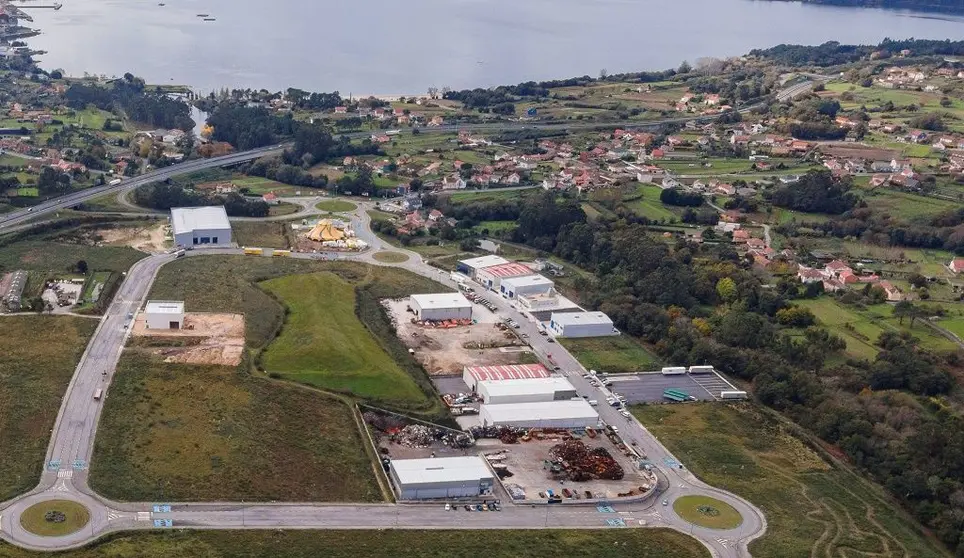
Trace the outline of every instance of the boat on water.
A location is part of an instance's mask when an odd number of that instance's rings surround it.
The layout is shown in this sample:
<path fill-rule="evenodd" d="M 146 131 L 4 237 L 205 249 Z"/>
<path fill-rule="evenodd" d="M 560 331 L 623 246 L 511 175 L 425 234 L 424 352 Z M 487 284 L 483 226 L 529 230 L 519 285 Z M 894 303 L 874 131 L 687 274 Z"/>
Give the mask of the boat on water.
<path fill-rule="evenodd" d="M 197 14 L 197 18 L 198 17 L 204 18 L 209 16 L 209 14 Z"/>
<path fill-rule="evenodd" d="M 159 5 L 157 6 L 161 6 L 162 7 L 166 5 L 166 4 L 162 2 L 157 4 Z"/>
<path fill-rule="evenodd" d="M 208 17 L 209 18 L 204 18 L 203 21 L 216 21 L 216 18 Z"/>

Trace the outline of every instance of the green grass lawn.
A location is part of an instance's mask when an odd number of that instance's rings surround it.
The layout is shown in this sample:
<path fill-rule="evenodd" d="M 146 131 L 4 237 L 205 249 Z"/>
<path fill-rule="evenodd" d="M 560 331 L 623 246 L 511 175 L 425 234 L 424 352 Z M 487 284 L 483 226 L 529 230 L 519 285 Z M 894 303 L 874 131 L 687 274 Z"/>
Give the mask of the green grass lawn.
<path fill-rule="evenodd" d="M 277 204 L 269 206 L 269 216 L 278 216 L 289 215 L 298 212 L 302 208 L 297 204 L 282 202 Z"/>
<path fill-rule="evenodd" d="M 953 201 L 887 189 L 878 189 L 872 194 L 865 194 L 863 198 L 871 208 L 881 212 L 885 212 L 896 218 L 910 220 L 925 218 L 925 220 L 952 209 L 957 209 L 961 205 Z"/>
<path fill-rule="evenodd" d="M 409 256 L 401 252 L 387 251 L 380 251 L 373 254 L 373 258 L 378 261 L 386 263 L 401 263 L 408 260 Z"/>
<path fill-rule="evenodd" d="M 412 404 L 422 402 L 425 396 L 411 377 L 406 374 L 377 343 L 355 314 L 355 291 L 349 283 L 330 273 L 316 273 L 290 276 L 266 281 L 262 286 L 285 303 L 290 312 L 278 338 L 269 345 L 263 356 L 263 365 L 268 372 L 281 374 L 285 378 L 336 391 L 350 393 L 363 398 Z"/>
<path fill-rule="evenodd" d="M 0 477 L 0 501 L 22 494 L 35 486 L 40 476 L 49 439 L 63 394 L 88 341 L 97 325 L 97 320 L 65 316 L 8 316 L 0 318 L 0 426 L 0 468 L 4 473 Z"/>
<path fill-rule="evenodd" d="M 488 230 L 491 233 L 496 233 L 514 229 L 517 225 L 517 221 L 481 221 L 475 228 L 480 231 L 484 229 Z"/>
<path fill-rule="evenodd" d="M 453 204 L 499 200 L 500 199 L 510 199 L 523 197 L 529 190 L 521 189 L 506 190 L 494 189 L 488 189 L 484 190 L 474 190 L 458 192 L 449 194 L 450 200 Z"/>
<path fill-rule="evenodd" d="M 357 205 L 351 202 L 343 200 L 333 199 L 335 200 L 327 200 L 319 202 L 315 207 L 321 211 L 334 212 L 350 212 L 357 209 Z"/>
<path fill-rule="evenodd" d="M 20 519 L 21 526 L 27 531 L 40 536 L 62 536 L 77 532 L 88 524 L 90 517 L 90 512 L 85 506 L 70 500 L 47 500 L 29 507 L 21 514 Z M 47 512 L 59 512 L 64 514 L 65 518 L 62 522 L 51 522 L 46 520 Z"/>
<path fill-rule="evenodd" d="M 732 529 L 739 526 L 743 522 L 743 518 L 735 508 L 723 501 L 706 496 L 698 495 L 689 495 L 680 497 L 673 501 L 673 509 L 680 517 L 689 522 L 704 527 L 715 529 Z"/>
<path fill-rule="evenodd" d="M 0 270 L 13 270 L 17 269 L 63 271 L 73 268 L 78 260 L 86 260 L 90 270 L 123 272 L 147 255 L 132 248 L 110 246 L 96 247 L 62 244 L 53 242 L 36 240 L 24 240 L 0 247 Z"/>
<path fill-rule="evenodd" d="M 262 177 L 250 176 L 231 177 L 230 182 L 239 188 L 246 188 L 251 195 L 261 195 L 272 192 L 280 196 L 294 195 L 297 190 L 312 192 L 313 190 L 307 187 L 296 187 Z"/>
<path fill-rule="evenodd" d="M 652 220 L 669 220 L 678 218 L 678 215 L 666 206 L 660 200 L 660 195 L 662 190 L 659 186 L 651 185 L 640 185 L 632 196 L 622 203 L 624 205 L 639 215 Z"/>
<path fill-rule="evenodd" d="M 558 341 L 586 368 L 609 373 L 624 373 L 655 370 L 659 365 L 658 359 L 636 340 L 627 335 L 605 337 L 577 339 L 559 339 Z"/>
<path fill-rule="evenodd" d="M 39 188 L 33 187 L 21 187 L 17 189 L 17 197 L 38 197 L 40 193 L 39 192 Z"/>
<path fill-rule="evenodd" d="M 838 303 L 830 297 L 825 296 L 816 299 L 796 301 L 799 305 L 810 309 L 822 325 L 843 339 L 847 344 L 846 352 L 853 357 L 873 360 L 880 350 L 874 344 L 884 329 L 869 318 L 861 315 L 850 309 Z M 853 329 L 848 328 L 847 324 L 851 325 Z"/>
<path fill-rule="evenodd" d="M 183 258 L 163 267 L 157 277 L 148 298 L 182 300 L 194 311 L 243 313 L 245 317 L 247 347 L 256 351 L 265 347 L 280 331 L 285 319 L 285 307 L 258 283 L 280 277 L 326 271 L 336 275 L 355 288 L 348 303 L 331 302 L 341 309 L 348 309 L 348 316 L 323 317 L 333 324 L 343 321 L 357 328 L 350 318 L 355 315 L 370 333 L 374 346 L 391 355 L 395 367 L 399 367 L 422 388 L 421 400 L 412 399 L 409 382 L 399 380 L 409 404 L 404 406 L 406 411 L 427 415 L 441 412 L 434 390 L 424 371 L 395 334 L 379 301 L 385 298 L 399 298 L 410 294 L 445 291 L 444 287 L 430 280 L 400 269 L 390 268 L 374 268 L 363 264 L 348 262 L 322 262 L 289 258 L 272 258 L 249 256 L 211 256 L 202 258 Z M 295 292 L 293 306 L 303 303 L 312 306 L 316 303 Z M 383 393 L 392 392 L 392 386 L 374 386 Z M 288 332 L 285 343 L 295 341 Z M 400 404 L 403 400 L 395 397 L 391 404 Z M 271 349 L 280 352 L 276 345 Z"/>
<path fill-rule="evenodd" d="M 236 221 L 231 223 L 233 238 L 239 245 L 244 246 L 285 249 L 289 248 L 289 244 L 285 234 L 286 223 L 272 221 Z"/>
<path fill-rule="evenodd" d="M 935 558 L 947 556 L 938 544 L 922 536 L 915 522 L 900 511 L 898 504 L 890 500 L 882 489 L 847 469 L 831 465 L 794 434 L 796 427 L 775 419 L 769 412 L 751 403 L 732 404 L 699 403 L 687 405 L 655 405 L 633 407 L 633 414 L 694 473 L 709 484 L 738 494 L 761 508 L 767 518 L 767 533 L 749 546 L 753 556 L 791 558 L 858 555 L 894 558 L 909 556 Z"/>
<path fill-rule="evenodd" d="M 561 556 L 576 558 L 707 558 L 711 555 L 700 543 L 687 535 L 667 529 L 609 529 L 486 530 L 482 531 L 442 530 L 368 530 L 250 530 L 237 531 L 183 530 L 124 532 L 110 535 L 87 547 L 58 553 L 57 558 L 140 558 L 144 556 L 165 556 L 217 558 L 474 558 L 481 556 L 489 558 L 542 558 Z M 0 543 L 0 558 L 36 558 L 44 555 Z"/>
<path fill-rule="evenodd" d="M 233 367 L 163 363 L 162 357 L 145 354 L 147 349 L 128 348 L 123 356 L 105 402 L 94 450 L 90 481 L 92 488 L 105 497 L 121 500 L 246 501 L 378 501 L 381 494 L 360 432 L 349 405 L 331 396 L 259 377 Z"/>

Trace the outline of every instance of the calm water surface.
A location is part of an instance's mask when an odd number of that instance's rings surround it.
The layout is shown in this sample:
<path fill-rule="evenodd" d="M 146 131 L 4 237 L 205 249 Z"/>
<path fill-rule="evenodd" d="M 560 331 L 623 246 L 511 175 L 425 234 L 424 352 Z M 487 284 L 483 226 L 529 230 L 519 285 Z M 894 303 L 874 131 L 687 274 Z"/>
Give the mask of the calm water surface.
<path fill-rule="evenodd" d="M 129 70 L 153 83 L 186 83 L 203 92 L 224 86 L 281 89 L 291 86 L 312 90 L 388 94 L 423 93 L 429 86 L 461 88 L 596 74 L 605 67 L 609 72 L 664 69 L 704 56 L 729 56 L 781 43 L 818 44 L 831 39 L 846 43 L 876 43 L 885 38 L 964 39 L 964 18 L 882 10 L 842 8 L 749 0 L 313 0 L 166 0 L 162 8 L 156 0 L 60 0 L 64 5 L 60 11 L 33 9 L 35 24 L 44 34 L 29 40 L 32 47 L 49 51 L 41 60 L 46 69 L 62 68 L 71 74 L 93 73 L 118 76 Z M 217 21 L 205 22 L 196 14 L 208 14 Z"/>

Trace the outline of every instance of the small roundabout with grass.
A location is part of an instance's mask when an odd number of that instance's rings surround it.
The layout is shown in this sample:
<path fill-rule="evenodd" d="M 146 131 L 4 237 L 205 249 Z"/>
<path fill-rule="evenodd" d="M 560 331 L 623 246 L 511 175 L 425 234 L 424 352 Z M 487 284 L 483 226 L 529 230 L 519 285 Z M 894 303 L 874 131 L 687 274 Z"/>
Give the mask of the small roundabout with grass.
<path fill-rule="evenodd" d="M 20 514 L 20 524 L 23 529 L 32 534 L 47 537 L 57 537 L 69 535 L 78 532 L 90 523 L 91 514 L 88 508 L 82 504 L 71 500 L 56 499 L 42 501 L 27 508 Z"/>
<path fill-rule="evenodd" d="M 737 509 L 729 504 L 720 500 L 706 496 L 699 495 L 681 496 L 673 501 L 673 509 L 679 517 L 690 523 L 705 528 L 725 530 L 739 527 L 743 522 L 743 518 Z"/>
<path fill-rule="evenodd" d="M 377 261 L 384 263 L 402 263 L 409 260 L 409 256 L 401 252 L 387 251 L 381 251 L 373 254 L 372 257 Z"/>

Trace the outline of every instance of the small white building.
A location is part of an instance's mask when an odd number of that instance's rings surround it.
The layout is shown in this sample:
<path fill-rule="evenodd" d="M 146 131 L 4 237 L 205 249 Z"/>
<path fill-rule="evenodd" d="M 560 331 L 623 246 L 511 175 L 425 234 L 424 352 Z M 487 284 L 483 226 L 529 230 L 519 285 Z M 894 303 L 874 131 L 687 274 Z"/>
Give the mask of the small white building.
<path fill-rule="evenodd" d="M 508 260 L 496 255 L 489 255 L 457 261 L 456 270 L 472 278 L 474 278 L 478 270 L 497 265 L 509 263 Z"/>
<path fill-rule="evenodd" d="M 553 281 L 541 275 L 527 275 L 529 276 L 512 277 L 502 280 L 499 289 L 504 298 L 514 299 L 522 295 L 544 294 L 551 291 L 554 285 Z"/>
<path fill-rule="evenodd" d="M 472 319 L 472 303 L 460 293 L 435 293 L 433 294 L 418 294 L 410 296 L 410 306 L 415 312 L 417 319 L 425 321 L 438 321 L 456 319 Z"/>
<path fill-rule="evenodd" d="M 232 241 L 231 227 L 224 206 L 171 208 L 171 223 L 175 246 L 185 247 L 201 245 L 229 245 Z"/>
<path fill-rule="evenodd" d="M 597 425 L 599 419 L 598 414 L 585 399 L 545 402 L 505 404 L 496 404 L 492 405 L 484 404 L 480 405 L 480 418 L 483 426 L 507 426 L 527 428 L 583 428 Z"/>
<path fill-rule="evenodd" d="M 184 324 L 184 303 L 181 301 L 147 301 L 145 308 L 145 321 L 147 329 L 182 329 Z"/>
<path fill-rule="evenodd" d="M 481 456 L 461 456 L 457 457 L 425 458 L 421 459 L 400 459 L 392 460 L 390 466 L 391 477 L 401 500 L 474 497 L 491 494 L 494 484 L 494 475 Z"/>
<path fill-rule="evenodd" d="M 595 337 L 612 335 L 616 333 L 611 319 L 604 312 L 555 312 L 551 314 L 548 329 L 553 336 L 574 338 L 583 337 Z"/>
<path fill-rule="evenodd" d="M 503 404 L 545 402 L 569 400 L 578 396 L 575 387 L 564 377 L 550 377 L 548 378 L 524 379 L 497 381 L 482 381 L 477 383 L 477 390 L 485 404 Z"/>

